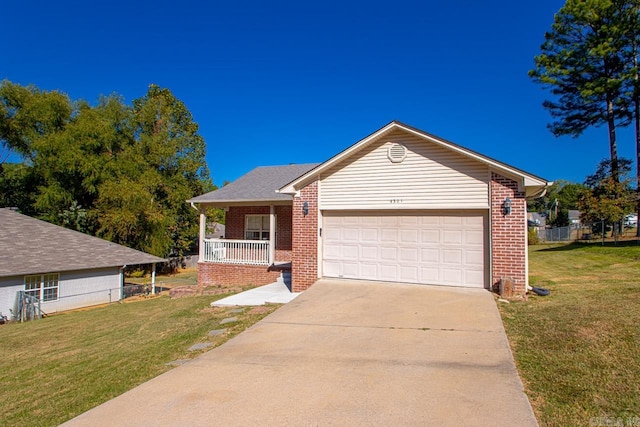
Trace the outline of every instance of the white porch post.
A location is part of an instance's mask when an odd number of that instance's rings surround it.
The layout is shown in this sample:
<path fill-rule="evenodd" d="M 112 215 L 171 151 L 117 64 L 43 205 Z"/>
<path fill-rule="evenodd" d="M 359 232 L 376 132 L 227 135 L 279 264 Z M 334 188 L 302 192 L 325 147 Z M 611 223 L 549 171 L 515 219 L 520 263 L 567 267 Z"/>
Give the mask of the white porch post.
<path fill-rule="evenodd" d="M 199 262 L 203 262 L 204 260 L 205 243 L 204 242 L 206 234 L 206 216 L 203 210 L 200 211 L 199 232 L 199 240 L 198 244 L 199 250 Z"/>
<path fill-rule="evenodd" d="M 270 210 L 269 233 L 269 265 L 272 265 L 275 261 L 275 235 L 276 223 L 275 225 L 276 218 L 275 213 L 275 209 L 274 205 L 270 205 Z"/>
<path fill-rule="evenodd" d="M 155 287 L 156 281 L 156 263 L 152 263 L 152 272 L 151 270 L 152 277 L 151 275 L 152 292 L 151 290 L 152 295 L 155 295 L 156 291 L 156 285 Z"/>

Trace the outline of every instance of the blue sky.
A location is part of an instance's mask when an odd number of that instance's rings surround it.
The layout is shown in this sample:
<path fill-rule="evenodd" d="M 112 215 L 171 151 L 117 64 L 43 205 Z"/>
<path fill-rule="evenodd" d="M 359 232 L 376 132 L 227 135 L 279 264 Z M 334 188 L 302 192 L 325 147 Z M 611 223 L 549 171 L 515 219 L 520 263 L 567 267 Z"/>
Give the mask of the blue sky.
<path fill-rule="evenodd" d="M 216 185 L 238 177 L 256 166 L 323 161 L 393 120 L 398 120 L 550 180 L 564 179 L 581 183 L 608 154 L 606 128 L 592 129 L 576 140 L 570 137 L 556 138 L 545 128 L 551 117 L 540 105 L 548 94 L 526 76 L 545 34 L 563 1 L 375 1 L 235 1 L 231 2 L 114 0 L 107 2 L 6 0 L 2 7 L 4 41 L 0 62 L 0 78 L 23 84 L 32 83 L 44 90 L 60 89 L 72 98 L 95 102 L 101 94 L 120 93 L 127 102 L 144 95 L 151 82 L 170 89 L 191 111 L 207 144 L 207 162 Z M 619 152 L 624 157 L 634 157 L 633 135 L 630 128 L 619 135 Z"/>

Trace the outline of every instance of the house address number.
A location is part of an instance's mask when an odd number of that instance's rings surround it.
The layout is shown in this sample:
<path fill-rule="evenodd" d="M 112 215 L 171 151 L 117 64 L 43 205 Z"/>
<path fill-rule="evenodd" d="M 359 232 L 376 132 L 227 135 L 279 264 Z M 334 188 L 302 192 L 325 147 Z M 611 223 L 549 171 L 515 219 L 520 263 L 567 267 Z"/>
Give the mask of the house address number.
<path fill-rule="evenodd" d="M 401 199 L 391 199 L 390 202 L 392 204 L 399 204 L 403 202 L 403 200 Z"/>

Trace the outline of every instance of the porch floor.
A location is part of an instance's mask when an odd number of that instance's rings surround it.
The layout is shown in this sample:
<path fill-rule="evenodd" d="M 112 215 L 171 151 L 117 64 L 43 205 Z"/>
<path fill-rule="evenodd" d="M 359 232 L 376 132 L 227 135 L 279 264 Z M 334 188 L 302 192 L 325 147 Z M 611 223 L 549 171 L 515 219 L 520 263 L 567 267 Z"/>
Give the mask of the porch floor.
<path fill-rule="evenodd" d="M 301 293 L 297 292 L 290 292 L 289 288 L 282 282 L 278 281 L 273 283 L 248 290 L 219 300 L 212 302 L 210 306 L 256 306 L 263 305 L 267 303 L 285 304 L 296 298 Z"/>

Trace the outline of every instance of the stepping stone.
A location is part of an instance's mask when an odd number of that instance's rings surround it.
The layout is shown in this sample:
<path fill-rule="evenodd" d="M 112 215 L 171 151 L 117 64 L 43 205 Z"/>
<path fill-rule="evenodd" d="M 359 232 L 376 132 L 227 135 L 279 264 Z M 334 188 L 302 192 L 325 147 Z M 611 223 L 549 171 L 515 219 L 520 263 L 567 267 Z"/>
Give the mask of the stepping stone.
<path fill-rule="evenodd" d="M 219 329 L 213 330 L 208 333 L 209 336 L 216 336 L 224 334 L 227 330 L 227 328 L 222 328 L 224 329 Z"/>
<path fill-rule="evenodd" d="M 243 313 L 244 311 L 244 309 L 242 308 L 236 308 L 238 309 L 234 309 L 229 312 L 231 313 Z"/>
<path fill-rule="evenodd" d="M 226 324 L 236 322 L 238 321 L 238 318 L 236 317 L 229 317 L 231 318 L 226 318 L 221 321 L 220 324 Z"/>
<path fill-rule="evenodd" d="M 206 343 L 198 343 L 191 346 L 188 350 L 189 351 L 195 351 L 205 349 L 211 346 L 212 344 L 208 342 L 204 342 Z"/>
<path fill-rule="evenodd" d="M 180 359 L 176 360 L 166 363 L 166 366 L 177 366 L 182 365 L 190 361 L 190 359 Z"/>

